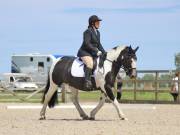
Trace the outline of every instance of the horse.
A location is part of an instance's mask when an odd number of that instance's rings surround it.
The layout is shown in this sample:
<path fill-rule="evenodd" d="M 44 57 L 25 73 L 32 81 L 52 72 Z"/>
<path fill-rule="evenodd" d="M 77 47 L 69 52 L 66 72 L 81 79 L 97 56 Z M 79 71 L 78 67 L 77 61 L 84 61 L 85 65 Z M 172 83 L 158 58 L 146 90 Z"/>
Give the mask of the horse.
<path fill-rule="evenodd" d="M 56 60 L 52 65 L 49 73 L 46 88 L 45 88 L 42 100 L 43 106 L 40 112 L 40 120 L 45 120 L 46 118 L 45 114 L 47 106 L 48 104 L 49 108 L 53 108 L 57 102 L 57 88 L 63 84 L 64 84 L 68 85 L 71 91 L 72 95 L 72 101 L 76 108 L 79 113 L 80 117 L 84 120 L 95 120 L 95 116 L 104 104 L 106 99 L 107 99 L 112 103 L 116 110 L 118 115 L 121 120 L 127 120 L 119 105 L 119 103 L 113 93 L 113 89 L 116 77 L 121 67 L 123 70 L 124 68 L 125 74 L 131 78 L 135 78 L 136 76 L 136 64 L 137 60 L 136 51 L 137 51 L 139 47 L 135 47 L 137 48 L 133 50 L 131 46 L 117 46 L 107 51 L 107 54 L 103 60 L 103 66 L 99 66 L 99 62 L 100 64 L 102 60 L 103 59 L 97 58 L 97 63 L 95 67 L 92 79 L 94 89 L 99 90 L 101 91 L 99 103 L 97 105 L 90 113 L 90 116 L 87 115 L 81 107 L 78 100 L 78 91 L 80 90 L 87 91 L 83 86 L 85 80 L 83 75 L 82 77 L 76 76 L 78 77 L 72 75 L 72 70 L 74 61 L 78 59 L 78 58 L 72 56 L 72 57 L 65 56 Z M 81 62 L 80 61 L 81 65 L 77 67 L 83 69 L 81 70 L 82 74 L 84 75 L 83 67 L 83 63 Z M 75 69 L 78 70 L 77 68 Z"/>

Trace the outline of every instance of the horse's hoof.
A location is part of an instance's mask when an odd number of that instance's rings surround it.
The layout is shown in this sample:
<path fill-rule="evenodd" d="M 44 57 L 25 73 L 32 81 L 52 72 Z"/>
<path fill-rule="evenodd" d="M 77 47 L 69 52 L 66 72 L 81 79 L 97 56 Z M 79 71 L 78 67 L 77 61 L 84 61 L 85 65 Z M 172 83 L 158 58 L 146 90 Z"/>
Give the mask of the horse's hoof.
<path fill-rule="evenodd" d="M 88 116 L 84 116 L 83 119 L 84 120 L 89 120 L 89 117 Z"/>
<path fill-rule="evenodd" d="M 47 118 L 44 116 L 42 116 L 38 119 L 41 120 L 45 120 Z"/>
<path fill-rule="evenodd" d="M 128 121 L 128 119 L 124 117 L 120 119 L 123 120 Z"/>
<path fill-rule="evenodd" d="M 95 118 L 94 117 L 90 117 L 89 120 L 95 120 Z"/>

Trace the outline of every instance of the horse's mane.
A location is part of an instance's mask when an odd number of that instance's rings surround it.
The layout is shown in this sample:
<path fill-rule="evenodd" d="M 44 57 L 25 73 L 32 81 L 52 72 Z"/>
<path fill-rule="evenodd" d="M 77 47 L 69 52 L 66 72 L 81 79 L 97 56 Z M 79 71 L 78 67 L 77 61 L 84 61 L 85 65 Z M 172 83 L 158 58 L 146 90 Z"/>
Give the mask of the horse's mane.
<path fill-rule="evenodd" d="M 117 59 L 117 58 L 121 52 L 123 50 L 128 46 L 121 45 L 123 46 L 117 46 L 111 49 L 107 52 L 107 58 L 113 61 L 113 60 Z"/>

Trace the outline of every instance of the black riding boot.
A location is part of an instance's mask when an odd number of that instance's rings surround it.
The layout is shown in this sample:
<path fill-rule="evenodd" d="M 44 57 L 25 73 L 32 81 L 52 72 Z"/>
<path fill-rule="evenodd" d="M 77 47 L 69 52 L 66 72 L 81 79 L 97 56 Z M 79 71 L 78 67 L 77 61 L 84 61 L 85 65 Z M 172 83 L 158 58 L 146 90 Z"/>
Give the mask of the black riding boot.
<path fill-rule="evenodd" d="M 85 67 L 85 81 L 84 88 L 88 90 L 92 90 L 92 86 L 91 79 L 92 69 L 91 69 L 87 67 Z"/>

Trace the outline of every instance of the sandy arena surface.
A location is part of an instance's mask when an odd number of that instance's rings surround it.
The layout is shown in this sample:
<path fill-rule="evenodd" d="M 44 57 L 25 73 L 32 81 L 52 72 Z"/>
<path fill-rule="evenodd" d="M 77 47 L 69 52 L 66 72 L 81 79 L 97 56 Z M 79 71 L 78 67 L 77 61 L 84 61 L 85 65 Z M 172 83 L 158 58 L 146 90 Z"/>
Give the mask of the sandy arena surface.
<path fill-rule="evenodd" d="M 105 105 L 96 116 L 96 121 L 82 120 L 77 112 L 76 109 L 47 109 L 47 120 L 42 121 L 38 120 L 39 116 L 40 109 L 7 109 L 7 105 L 16 105 L 14 104 L 4 104 L 0 103 L 0 135 L 180 135 L 180 105 L 161 105 L 139 104 L 121 104 L 122 108 L 129 120 L 127 121 L 123 121 L 118 119 L 117 114 L 115 110 L 111 104 L 105 104 Z M 88 114 L 88 116 L 91 109 L 84 109 Z M 94 103 L 85 103 L 88 104 L 96 104 Z M 23 105 L 21 104 L 15 104 L 18 105 Z"/>

